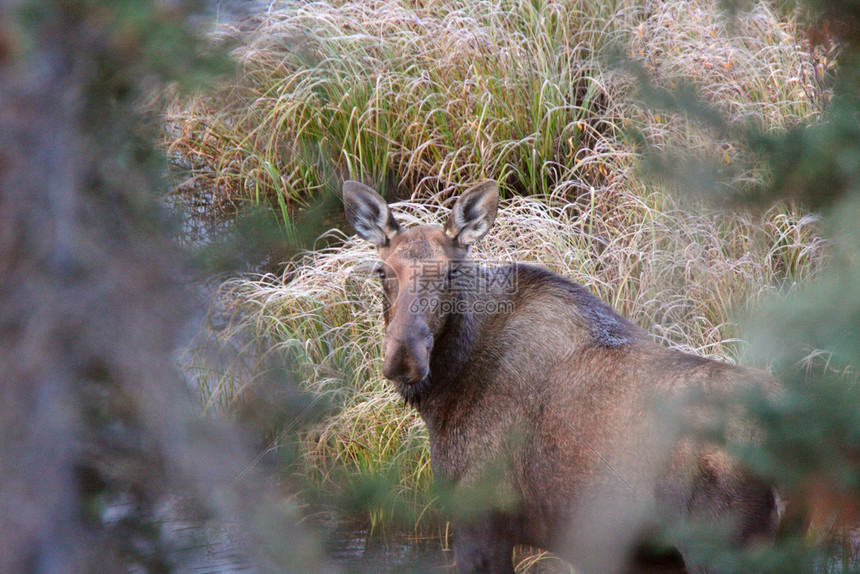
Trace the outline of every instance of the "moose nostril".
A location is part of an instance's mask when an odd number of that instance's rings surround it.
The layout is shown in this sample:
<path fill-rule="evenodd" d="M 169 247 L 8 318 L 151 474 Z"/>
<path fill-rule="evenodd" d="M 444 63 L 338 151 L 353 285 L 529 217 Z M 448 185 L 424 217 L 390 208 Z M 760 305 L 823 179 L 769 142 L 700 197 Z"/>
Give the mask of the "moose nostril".
<path fill-rule="evenodd" d="M 387 372 L 383 369 L 383 373 L 386 378 L 392 381 L 402 384 L 410 384 L 416 381 L 414 375 L 407 371 L 397 372 Z"/>
<path fill-rule="evenodd" d="M 394 382 L 406 385 L 417 383 L 426 377 L 429 369 L 429 357 L 433 344 L 433 339 L 428 328 L 415 327 L 404 337 L 386 336 L 386 352 L 382 370 L 385 377 Z"/>
<path fill-rule="evenodd" d="M 397 382 L 408 382 L 409 376 L 408 374 L 409 370 L 400 357 L 395 357 L 394 360 L 386 359 L 382 371 L 386 379 Z"/>
<path fill-rule="evenodd" d="M 383 365 L 382 373 L 388 379 L 395 382 L 403 384 L 412 384 L 417 382 L 426 376 L 426 368 L 422 368 L 413 361 L 402 356 L 395 355 L 391 361 L 387 359 Z"/>

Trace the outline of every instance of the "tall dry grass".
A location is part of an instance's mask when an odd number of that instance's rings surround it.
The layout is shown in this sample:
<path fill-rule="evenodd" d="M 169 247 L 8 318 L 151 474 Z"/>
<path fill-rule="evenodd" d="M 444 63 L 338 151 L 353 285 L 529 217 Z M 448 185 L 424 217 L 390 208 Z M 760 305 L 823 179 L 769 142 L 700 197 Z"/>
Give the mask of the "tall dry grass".
<path fill-rule="evenodd" d="M 506 197 L 493 230 L 473 251 L 474 258 L 494 263 L 522 260 L 540 263 L 585 285 L 667 345 L 733 361 L 744 360 L 747 348 L 737 321 L 765 295 L 786 294 L 815 274 L 827 254 L 814 217 L 787 203 L 755 215 L 719 211 L 668 192 L 678 185 L 669 178 L 644 177 L 639 167 L 640 142 L 627 136 L 635 129 L 650 146 L 676 156 L 699 151 L 724 170 L 730 184 L 742 189 L 761 181 L 763 169 L 753 155 L 730 144 L 726 130 L 750 126 L 775 131 L 815 120 L 827 105 L 830 52 L 808 48 L 794 19 L 764 1 L 728 20 L 711 0 L 615 2 L 533 0 L 428 1 L 383 0 L 374 2 L 303 2 L 274 4 L 240 40 L 241 77 L 219 93 L 175 102 L 168 112 L 167 147 L 177 162 L 189 167 L 194 184 L 207 187 L 223 202 L 268 202 L 285 213 L 348 176 L 411 198 L 393 208 L 404 223 L 440 223 L 452 196 L 472 182 L 491 177 L 501 180 Z M 413 525 L 419 530 L 433 524 L 431 477 L 425 430 L 414 412 L 404 406 L 380 374 L 382 333 L 380 292 L 369 269 L 375 253 L 356 238 L 343 236 L 341 245 L 309 252 L 278 276 L 240 277 L 223 284 L 219 315 L 226 319 L 215 335 L 225 341 L 250 340 L 249 347 L 294 361 L 308 391 L 336 398 L 338 411 L 301 435 L 298 474 L 320 489 L 345 490 L 361 475 L 394 476 L 395 496 L 363 511 L 365 520 L 384 529 L 403 504 L 415 511 Z M 654 85 L 671 90 L 686 81 L 727 120 L 723 129 L 701 124 L 688 113 L 648 109 L 633 98 L 637 86 L 625 72 L 608 67 L 600 51 L 616 46 L 650 73 Z M 199 368 L 209 404 L 230 407 L 252 383 L 253 364 L 216 368 L 192 353 L 190 361 Z"/>
<path fill-rule="evenodd" d="M 593 25 L 601 15 L 610 22 L 611 4 L 511 2 L 454 2 L 418 4 L 403 2 L 284 3 L 275 5 L 236 52 L 244 74 L 220 93 L 177 103 L 168 113 L 168 148 L 177 160 L 192 169 L 194 181 L 213 188 L 224 200 L 267 200 L 280 206 L 303 201 L 326 191 L 331 179 L 346 174 L 377 184 L 384 191 L 425 194 L 482 177 L 494 177 L 521 191 L 538 192 L 574 174 L 586 175 L 581 161 L 601 150 L 594 142 L 595 135 L 615 133 L 619 115 L 592 57 L 603 33 Z"/>

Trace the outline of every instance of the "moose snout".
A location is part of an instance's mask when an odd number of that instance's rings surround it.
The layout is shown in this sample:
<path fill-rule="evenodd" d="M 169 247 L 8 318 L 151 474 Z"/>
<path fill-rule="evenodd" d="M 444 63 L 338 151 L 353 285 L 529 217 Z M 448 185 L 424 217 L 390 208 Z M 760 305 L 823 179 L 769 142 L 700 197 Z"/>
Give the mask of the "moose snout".
<path fill-rule="evenodd" d="M 387 379 L 404 384 L 415 384 L 425 379 L 429 373 L 429 359 L 433 344 L 433 339 L 427 328 L 426 332 L 418 332 L 405 337 L 387 336 L 385 357 L 382 369 L 383 374 Z"/>

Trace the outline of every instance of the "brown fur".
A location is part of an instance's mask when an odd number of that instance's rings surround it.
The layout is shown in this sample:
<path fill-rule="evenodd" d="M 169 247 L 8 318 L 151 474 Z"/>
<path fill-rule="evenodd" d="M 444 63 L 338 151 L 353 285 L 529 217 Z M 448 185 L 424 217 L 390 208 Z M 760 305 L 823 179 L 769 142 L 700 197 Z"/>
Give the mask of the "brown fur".
<path fill-rule="evenodd" d="M 624 567 L 626 552 L 644 528 L 643 518 L 655 511 L 672 519 L 700 519 L 716 524 L 731 519 L 735 543 L 771 536 L 777 513 L 772 489 L 748 475 L 716 446 L 691 437 L 678 440 L 677 426 L 649 414 L 655 404 L 677 404 L 681 409 L 667 409 L 666 420 L 681 412 L 678 424 L 702 425 L 714 419 L 707 402 L 727 396 L 736 386 L 749 382 L 772 385 L 769 375 L 664 348 L 581 286 L 540 267 L 520 264 L 488 270 L 465 259 L 469 243 L 484 234 L 495 213 L 494 187 L 467 191 L 468 204 L 442 228 L 421 226 L 403 230 L 385 227 L 371 237 L 387 237 L 379 247 L 386 303 L 384 372 L 404 398 L 419 411 L 429 430 L 434 476 L 452 488 L 455 501 L 488 500 L 459 517 L 455 542 L 456 561 L 461 572 L 513 572 L 510 555 L 514 544 L 525 543 L 559 551 L 584 572 L 614 572 Z M 346 198 L 347 205 L 370 201 L 376 214 L 381 199 L 362 189 Z M 680 549 L 690 572 L 712 572 L 706 564 L 697 563 L 681 540 Z M 415 304 L 435 300 L 435 309 Z M 389 220 L 383 210 L 377 220 Z"/>

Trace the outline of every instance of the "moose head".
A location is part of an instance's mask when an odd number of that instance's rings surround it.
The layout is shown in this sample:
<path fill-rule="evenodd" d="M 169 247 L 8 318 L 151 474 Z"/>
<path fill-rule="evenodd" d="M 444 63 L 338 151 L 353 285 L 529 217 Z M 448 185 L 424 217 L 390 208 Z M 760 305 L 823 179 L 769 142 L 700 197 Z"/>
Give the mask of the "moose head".
<path fill-rule="evenodd" d="M 343 195 L 347 218 L 360 237 L 376 246 L 381 262 L 377 269 L 384 290 L 385 356 L 382 371 L 385 377 L 395 382 L 407 396 L 410 387 L 427 382 L 430 371 L 430 358 L 436 339 L 445 327 L 449 315 L 457 311 L 457 304 L 465 294 L 456 288 L 456 279 L 464 264 L 469 247 L 488 232 L 496 216 L 499 198 L 497 182 L 490 180 L 470 188 L 456 200 L 444 226 L 422 225 L 404 229 L 398 223 L 385 200 L 373 189 L 354 181 L 345 181 Z"/>

